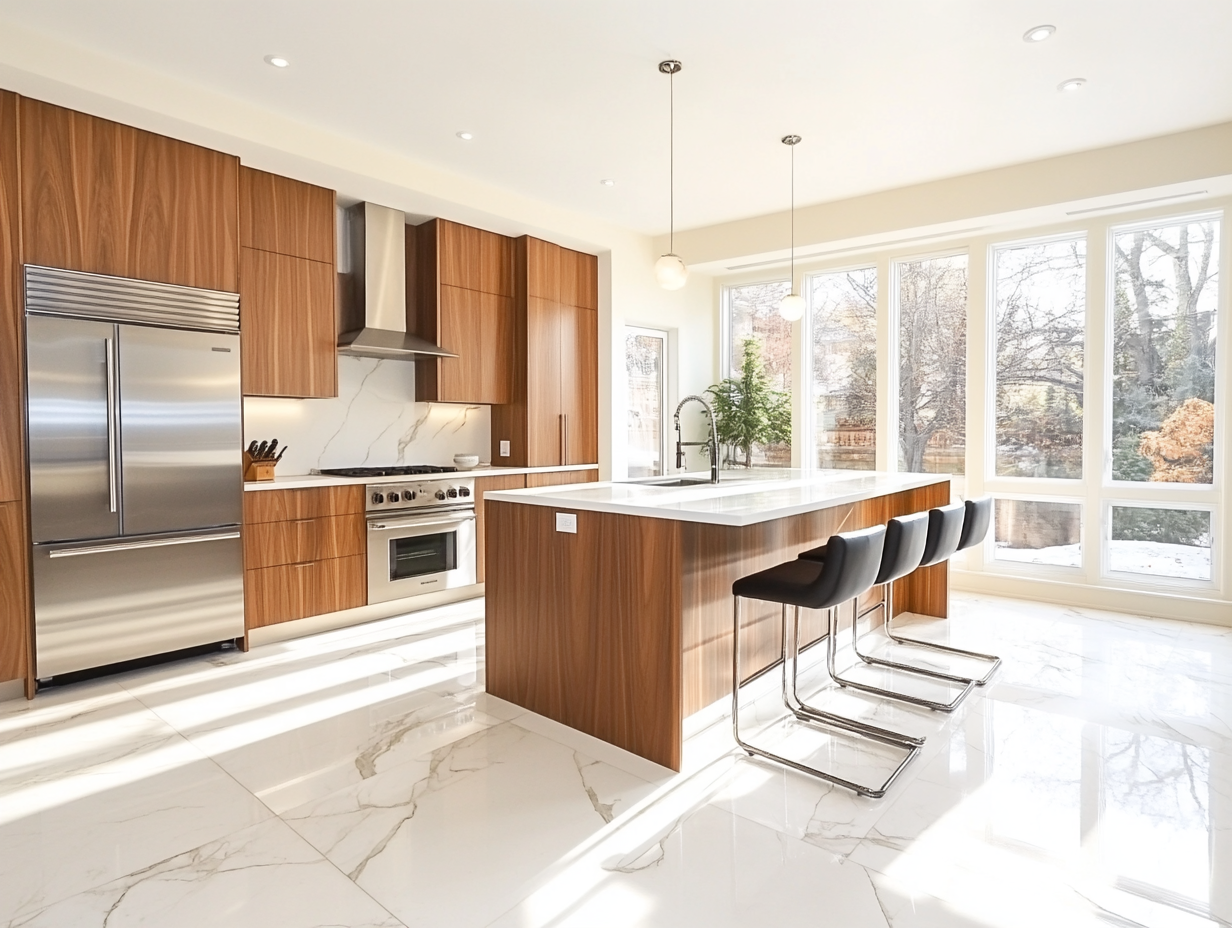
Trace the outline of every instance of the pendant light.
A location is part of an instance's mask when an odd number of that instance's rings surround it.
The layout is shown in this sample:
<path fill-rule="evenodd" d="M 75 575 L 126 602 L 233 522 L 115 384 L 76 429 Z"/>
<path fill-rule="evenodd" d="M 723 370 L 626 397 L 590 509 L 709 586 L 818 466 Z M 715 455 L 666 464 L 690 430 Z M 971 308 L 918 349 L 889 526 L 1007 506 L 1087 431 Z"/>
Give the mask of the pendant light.
<path fill-rule="evenodd" d="M 674 253 L 674 74 L 680 71 L 682 67 L 681 62 L 674 60 L 666 60 L 659 63 L 658 70 L 669 76 L 669 237 L 669 252 L 659 258 L 655 265 L 655 275 L 660 286 L 668 290 L 677 290 L 685 285 L 688 275 L 688 270 L 682 259 Z"/>
<path fill-rule="evenodd" d="M 790 278 L 791 292 L 781 300 L 779 307 L 779 313 L 783 319 L 794 322 L 802 318 L 805 308 L 805 300 L 795 292 L 794 261 L 794 156 L 795 146 L 802 140 L 800 136 L 792 134 L 782 137 L 781 142 L 791 148 L 791 274 Z"/>

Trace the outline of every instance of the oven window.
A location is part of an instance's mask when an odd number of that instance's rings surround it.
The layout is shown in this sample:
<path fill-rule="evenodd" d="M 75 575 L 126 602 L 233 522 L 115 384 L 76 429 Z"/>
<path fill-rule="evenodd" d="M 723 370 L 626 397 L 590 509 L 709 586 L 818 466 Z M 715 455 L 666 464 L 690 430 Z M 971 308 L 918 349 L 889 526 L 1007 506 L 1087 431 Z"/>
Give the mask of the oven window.
<path fill-rule="evenodd" d="M 457 568 L 457 529 L 443 532 L 394 539 L 390 540 L 390 580 L 393 581 L 449 571 Z"/>

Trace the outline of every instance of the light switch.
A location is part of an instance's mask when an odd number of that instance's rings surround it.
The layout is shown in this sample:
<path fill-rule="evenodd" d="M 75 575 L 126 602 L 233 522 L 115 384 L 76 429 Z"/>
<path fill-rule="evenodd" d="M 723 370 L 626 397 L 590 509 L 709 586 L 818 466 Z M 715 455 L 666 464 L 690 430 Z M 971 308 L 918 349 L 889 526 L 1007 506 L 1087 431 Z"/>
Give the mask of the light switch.
<path fill-rule="evenodd" d="M 510 440 L 501 440 L 499 443 L 499 456 L 504 457 L 510 457 Z"/>
<path fill-rule="evenodd" d="M 577 534 L 577 515 L 574 513 L 569 513 L 557 512 L 555 516 L 557 532 L 573 533 Z"/>

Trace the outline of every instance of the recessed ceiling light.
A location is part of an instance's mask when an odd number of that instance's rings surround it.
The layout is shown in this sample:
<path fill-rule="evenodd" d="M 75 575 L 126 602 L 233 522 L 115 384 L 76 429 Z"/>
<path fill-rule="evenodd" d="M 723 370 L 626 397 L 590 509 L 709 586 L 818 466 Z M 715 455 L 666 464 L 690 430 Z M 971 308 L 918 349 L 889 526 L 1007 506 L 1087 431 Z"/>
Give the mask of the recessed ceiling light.
<path fill-rule="evenodd" d="M 289 65 L 289 61 L 282 57 L 274 55 L 268 55 L 263 59 L 266 63 L 277 68 L 285 68 Z"/>
<path fill-rule="evenodd" d="M 615 186 L 615 179 L 605 178 L 599 181 L 600 185 L 607 187 L 611 187 Z"/>
<path fill-rule="evenodd" d="M 1046 24 L 1033 27 L 1023 34 L 1023 41 L 1030 43 L 1036 43 L 1043 42 L 1054 34 L 1056 26 Z"/>
<path fill-rule="evenodd" d="M 1082 88 L 1088 81 L 1084 78 L 1072 78 L 1061 82 L 1058 86 L 1058 91 L 1065 93 L 1072 93 Z"/>
<path fill-rule="evenodd" d="M 469 132 L 465 131 L 460 131 L 455 134 L 460 139 L 468 141 L 473 139 L 473 134 Z"/>

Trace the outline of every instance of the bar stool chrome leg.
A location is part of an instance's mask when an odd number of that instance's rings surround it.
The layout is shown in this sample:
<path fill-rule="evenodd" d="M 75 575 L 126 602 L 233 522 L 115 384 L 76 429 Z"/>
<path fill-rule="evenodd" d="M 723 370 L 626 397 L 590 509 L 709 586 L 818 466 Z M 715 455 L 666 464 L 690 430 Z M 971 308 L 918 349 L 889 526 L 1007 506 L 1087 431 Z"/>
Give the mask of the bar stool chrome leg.
<path fill-rule="evenodd" d="M 783 699 L 786 707 L 802 720 L 811 720 L 849 729 L 887 743 L 903 746 L 922 746 L 926 738 L 908 735 L 818 709 L 804 702 L 798 694 L 799 611 L 799 607 L 794 607 L 789 635 L 787 623 L 786 606 L 783 606 L 784 613 L 783 620 L 784 624 Z M 833 627 L 827 626 L 827 636 L 834 633 Z"/>
<path fill-rule="evenodd" d="M 891 613 L 887 610 L 884 626 L 886 634 L 892 641 L 900 644 L 921 647 L 969 658 L 989 661 L 992 665 L 984 676 L 975 680 L 976 686 L 984 686 L 991 678 L 1000 666 L 1002 661 L 999 656 L 959 648 L 907 637 L 895 633 L 893 629 Z"/>
<path fill-rule="evenodd" d="M 748 743 L 741 737 L 739 717 L 740 669 L 740 596 L 734 598 L 733 645 L 733 695 L 732 710 L 733 732 L 737 745 L 749 754 L 760 757 L 850 789 L 859 794 L 873 798 L 881 798 L 906 767 L 919 754 L 920 746 L 907 747 L 895 741 L 895 746 L 904 747 L 907 752 L 905 757 L 882 783 L 876 786 L 867 786 L 790 759 Z"/>
<path fill-rule="evenodd" d="M 945 702 L 898 692 L 871 684 L 860 682 L 838 675 L 835 665 L 837 626 L 835 616 L 836 608 L 827 611 L 831 613 L 830 627 L 832 632 L 828 642 L 827 655 L 827 664 L 830 675 L 839 685 L 939 711 L 950 712 L 957 708 L 976 686 L 976 681 L 967 680 L 962 689 L 952 700 Z M 913 668 L 902 668 L 904 671 L 926 677 L 932 677 L 932 673 Z M 858 600 L 852 600 L 853 622 L 858 621 Z"/>
<path fill-rule="evenodd" d="M 855 654 L 866 664 L 883 666 L 925 675 L 949 682 L 966 684 L 974 681 L 978 687 L 985 684 L 1000 664 L 1000 658 L 989 655 L 983 655 L 951 648 L 939 647 L 940 650 L 949 650 L 964 656 L 985 658 L 996 662 L 983 678 L 974 678 L 869 655 L 859 651 L 859 620 L 881 609 L 886 618 L 883 624 L 889 637 L 896 642 L 904 644 L 917 644 L 916 642 L 901 640 L 893 635 L 890 630 L 889 616 L 893 613 L 893 600 L 892 583 L 886 583 L 884 587 L 884 595 L 882 600 L 857 615 L 852 623 L 852 644 Z"/>

